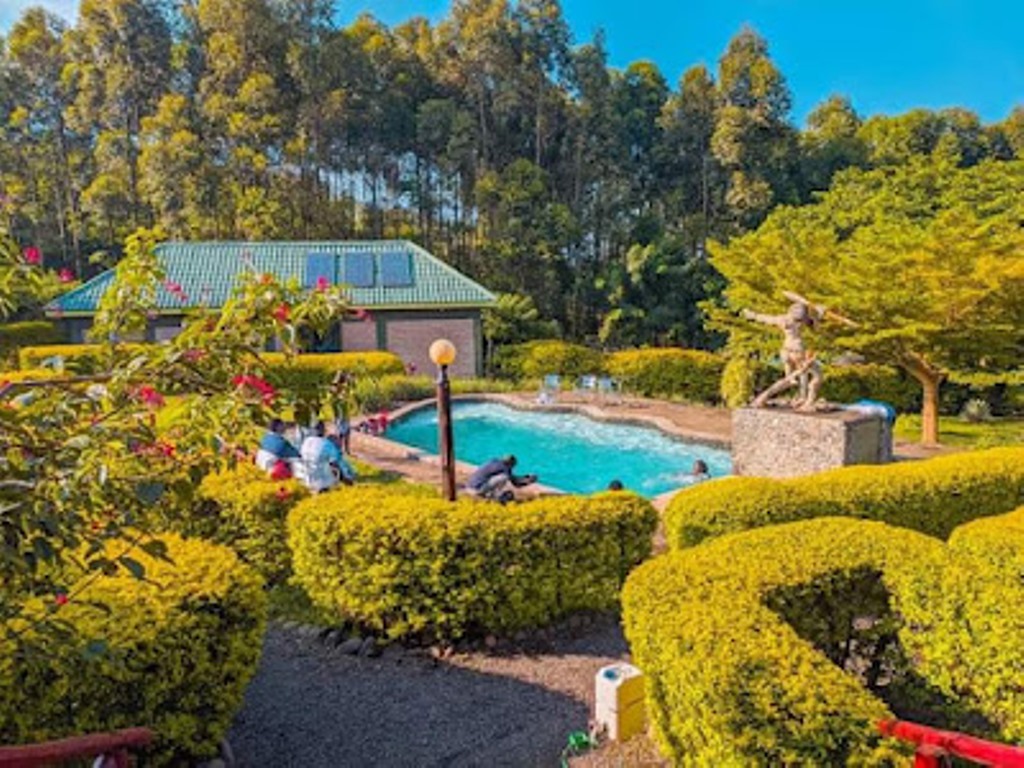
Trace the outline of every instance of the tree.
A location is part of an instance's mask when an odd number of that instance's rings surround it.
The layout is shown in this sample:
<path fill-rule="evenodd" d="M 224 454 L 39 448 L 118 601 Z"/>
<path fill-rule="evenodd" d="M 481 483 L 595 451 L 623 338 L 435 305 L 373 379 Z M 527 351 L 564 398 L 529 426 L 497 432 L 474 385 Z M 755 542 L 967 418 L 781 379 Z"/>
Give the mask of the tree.
<path fill-rule="evenodd" d="M 483 334 L 487 344 L 486 360 L 489 369 L 493 360 L 496 348 L 506 344 L 517 344 L 535 339 L 552 338 L 558 335 L 558 328 L 556 323 L 542 319 L 534 302 L 530 297 L 516 294 L 503 293 L 498 295 L 495 305 L 484 310 L 483 317 Z"/>
<path fill-rule="evenodd" d="M 814 109 L 807 118 L 807 128 L 800 138 L 802 154 L 804 199 L 808 198 L 810 191 L 826 190 L 836 172 L 851 166 L 866 167 L 868 151 L 864 140 L 857 134 L 862 122 L 847 98 L 834 95 Z"/>
<path fill-rule="evenodd" d="M 828 350 L 852 349 L 872 360 L 899 365 L 919 382 L 923 390 L 922 443 L 937 443 L 939 388 L 945 378 L 1008 377 L 1024 356 L 1024 206 L 1019 192 L 1024 182 L 1024 163 L 987 161 L 966 169 L 957 168 L 949 159 L 918 158 L 900 166 L 869 171 L 850 169 L 839 173 L 829 191 L 815 205 L 779 208 L 755 231 L 713 249 L 713 265 L 725 276 L 727 309 L 715 311 L 719 325 L 736 329 L 739 325 L 730 312 L 744 308 L 782 309 L 781 290 L 793 290 L 856 321 L 856 328 L 837 323 L 823 325 L 818 341 Z"/>

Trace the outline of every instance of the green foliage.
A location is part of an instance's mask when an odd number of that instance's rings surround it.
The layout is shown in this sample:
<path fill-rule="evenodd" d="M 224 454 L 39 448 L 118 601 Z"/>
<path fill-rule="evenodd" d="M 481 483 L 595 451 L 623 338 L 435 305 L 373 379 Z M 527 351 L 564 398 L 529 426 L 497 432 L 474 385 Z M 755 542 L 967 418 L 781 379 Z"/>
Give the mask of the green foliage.
<path fill-rule="evenodd" d="M 550 497 L 509 506 L 463 499 L 454 504 L 437 498 L 430 489 L 398 485 L 385 488 L 355 487 L 315 497 L 296 506 L 288 517 L 289 545 L 293 553 L 295 580 L 318 606 L 393 638 L 422 635 L 446 639 L 489 631 L 502 632 L 544 625 L 575 610 L 608 610 L 617 606 L 619 589 L 627 573 L 649 554 L 657 514 L 645 500 L 627 493 L 610 493 L 589 497 Z"/>
<path fill-rule="evenodd" d="M 267 366 L 267 379 L 276 387 L 287 392 L 310 413 L 322 413 L 334 396 L 334 380 L 339 373 L 350 374 L 358 383 L 364 380 L 404 373 L 404 365 L 399 357 L 389 352 L 372 351 L 368 352 L 347 352 L 324 354 L 314 354 L 286 355 L 278 353 L 268 353 L 262 356 Z"/>
<path fill-rule="evenodd" d="M 1024 234 L 1019 225 L 1023 210 L 1018 191 L 1024 182 L 1024 163 L 987 161 L 966 169 L 940 159 L 920 159 L 905 165 L 871 171 L 847 170 L 837 175 L 829 191 L 811 206 L 778 209 L 755 231 L 713 248 L 713 264 L 728 280 L 727 307 L 709 307 L 719 326 L 750 334 L 732 313 L 745 307 L 782 309 L 782 290 L 794 291 L 845 315 L 857 324 L 825 322 L 813 342 L 824 350 L 853 349 L 873 361 L 899 366 L 916 379 L 923 389 L 924 441 L 934 443 L 937 437 L 938 386 L 953 373 L 981 372 L 1008 375 L 1020 364 L 1024 321 Z"/>
<path fill-rule="evenodd" d="M 300 330 L 316 333 L 338 320 L 345 307 L 338 289 L 306 293 L 296 285 L 281 285 L 268 276 L 245 273 L 234 295 L 216 316 L 200 311 L 189 317 L 183 331 L 166 345 L 130 345 L 117 342 L 150 310 L 157 271 L 153 233 L 141 232 L 133 239 L 95 322 L 98 335 L 107 341 L 102 349 L 103 375 L 83 382 L 57 380 L 37 389 L 16 382 L 4 395 L 0 415 L 0 501 L 6 530 L 0 547 L 0 629 L 9 629 L 35 597 L 51 600 L 61 587 L 59 569 L 71 559 L 89 570 L 132 570 L 133 529 L 157 520 L 164 526 L 193 510 L 195 488 L 203 476 L 230 463 L 255 422 L 266 422 L 271 406 L 285 409 L 293 405 L 264 381 L 265 367 L 259 352 L 275 336 L 294 354 L 294 342 Z M 112 560 L 103 554 L 105 545 L 119 542 L 128 550 L 123 558 Z M 184 393 L 165 413 L 165 394 L 173 387 Z M 38 636 L 58 631 L 44 614 Z M 284 304 L 290 308 L 286 318 L 275 317 L 271 310 Z"/>
<path fill-rule="evenodd" d="M 855 621 L 863 615 L 885 620 L 889 613 L 876 574 L 899 610 L 903 595 L 912 591 L 921 563 L 944 565 L 944 545 L 926 535 L 874 522 L 830 518 L 780 525 L 722 537 L 707 544 L 660 557 L 641 566 L 628 577 L 623 593 L 624 626 L 636 663 L 645 671 L 648 710 L 659 745 L 673 762 L 713 765 L 910 765 L 909 749 L 879 737 L 876 722 L 893 716 L 889 708 L 836 662 L 835 650 L 856 637 L 859 650 L 869 662 L 884 651 L 877 638 L 857 637 Z M 910 622 L 900 628 L 900 640 L 912 635 Z"/>
<path fill-rule="evenodd" d="M 7 621 L 0 636 L 0 686 L 6 692 L 0 706 L 0 742 L 17 744 L 138 726 L 154 728 L 158 738 L 152 757 L 155 764 L 182 765 L 188 760 L 215 757 L 219 741 L 225 736 L 259 659 L 267 603 L 260 579 L 225 548 L 197 540 L 185 540 L 166 533 L 152 556 L 139 549 L 132 552 L 131 566 L 146 578 L 138 578 L 127 570 L 96 576 L 69 574 L 63 585 L 68 603 L 55 606 L 53 599 L 32 598 L 21 617 Z M 100 550 L 113 559 L 126 548 L 118 542 L 103 542 Z M 39 624 L 40 616 L 50 616 L 48 624 Z M 59 635 L 47 630 L 56 623 Z M 25 633 L 15 640 L 10 633 Z"/>
<path fill-rule="evenodd" d="M 756 380 L 758 365 L 750 356 L 736 354 L 731 355 L 723 368 L 719 388 L 719 395 L 723 403 L 730 408 L 736 408 L 748 404 L 756 394 Z"/>
<path fill-rule="evenodd" d="M 921 400 L 920 385 L 905 373 L 888 366 L 873 364 L 861 365 L 827 366 L 821 392 L 822 397 L 836 403 L 852 403 L 862 399 L 871 399 L 878 400 L 891 404 L 898 412 L 911 412 L 919 409 Z"/>
<path fill-rule="evenodd" d="M 207 475 L 197 489 L 197 509 L 182 522 L 185 532 L 229 546 L 236 551 L 243 561 L 255 568 L 271 586 L 284 581 L 291 573 L 290 553 L 287 546 L 285 522 L 288 511 L 297 503 L 309 495 L 303 484 L 293 479 L 282 481 L 273 480 L 253 464 L 246 462 L 231 469 Z"/>
<path fill-rule="evenodd" d="M 436 397 L 436 381 L 428 376 L 389 375 L 378 378 L 367 377 L 358 379 L 354 387 L 353 395 L 359 411 L 365 414 L 392 408 L 399 404 Z M 476 394 L 515 391 L 516 385 L 512 382 L 488 379 L 464 378 L 455 378 L 450 381 L 451 392 L 456 395 Z"/>
<path fill-rule="evenodd" d="M 1024 502 L 1024 448 L 1016 447 L 950 455 L 927 460 L 878 466 L 851 466 L 788 480 L 734 476 L 702 484 L 677 495 L 664 512 L 669 546 L 674 549 L 693 546 L 707 539 L 727 533 L 803 519 L 827 516 L 857 517 L 879 520 L 946 539 L 956 526 L 979 517 L 1009 511 Z"/>
<path fill-rule="evenodd" d="M 640 349 L 612 353 L 606 357 L 605 369 L 609 374 L 620 381 L 624 389 L 646 397 L 670 397 L 698 403 L 712 403 L 717 400 L 724 359 L 711 353 L 698 350 L 670 349 Z"/>
<path fill-rule="evenodd" d="M 0 326 L 0 363 L 6 358 L 15 357 L 18 350 L 22 347 L 58 343 L 62 335 L 52 323 L 45 321 L 24 321 L 8 323 Z"/>
<path fill-rule="evenodd" d="M 947 695 L 966 701 L 995 725 L 1003 739 L 1019 743 L 1024 736 L 1024 697 L 1019 684 L 1019 664 L 1024 655 L 1024 627 L 1023 623 L 1024 589 L 1020 577 L 1024 564 L 1024 507 L 1004 515 L 982 518 L 955 529 L 948 543 L 953 561 L 944 568 L 919 568 L 901 608 L 907 624 L 920 628 L 904 644 L 916 660 L 918 668 Z"/>
<path fill-rule="evenodd" d="M 18 350 L 18 358 L 19 368 L 23 370 L 40 368 L 48 361 L 73 373 L 84 374 L 102 373 L 110 370 L 113 360 L 110 348 L 101 344 L 48 344 L 50 345 L 26 346 Z M 141 349 L 139 345 L 125 345 L 121 348 L 126 351 Z"/>
<path fill-rule="evenodd" d="M 503 377 L 517 379 L 538 379 L 549 374 L 557 374 L 571 380 L 583 375 L 596 374 L 604 371 L 604 360 L 601 352 L 584 346 L 556 340 L 540 340 L 518 345 L 514 345 L 502 348 L 496 357 L 496 368 Z"/>

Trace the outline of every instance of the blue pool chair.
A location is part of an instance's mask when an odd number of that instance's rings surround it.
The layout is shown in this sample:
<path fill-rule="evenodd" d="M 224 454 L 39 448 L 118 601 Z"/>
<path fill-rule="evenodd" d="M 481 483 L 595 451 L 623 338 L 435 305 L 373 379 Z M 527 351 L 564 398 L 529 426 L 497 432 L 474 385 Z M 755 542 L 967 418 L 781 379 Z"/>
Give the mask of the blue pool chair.
<path fill-rule="evenodd" d="M 549 374 L 544 376 L 539 394 L 537 400 L 538 404 L 550 404 L 554 402 L 561 387 L 561 379 L 559 375 L 555 374 Z"/>

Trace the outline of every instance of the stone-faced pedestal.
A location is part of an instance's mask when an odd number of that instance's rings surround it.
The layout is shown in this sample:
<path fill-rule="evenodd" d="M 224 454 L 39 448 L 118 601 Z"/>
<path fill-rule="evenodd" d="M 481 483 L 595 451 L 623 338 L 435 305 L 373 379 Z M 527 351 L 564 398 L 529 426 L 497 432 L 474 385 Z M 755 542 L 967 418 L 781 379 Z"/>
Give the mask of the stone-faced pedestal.
<path fill-rule="evenodd" d="M 881 416 L 841 410 L 826 412 L 802 412 L 784 408 L 740 408 L 733 412 L 732 464 L 736 475 L 775 477 L 795 477 L 851 464 L 879 464 L 892 461 L 892 432 L 887 422 Z"/>

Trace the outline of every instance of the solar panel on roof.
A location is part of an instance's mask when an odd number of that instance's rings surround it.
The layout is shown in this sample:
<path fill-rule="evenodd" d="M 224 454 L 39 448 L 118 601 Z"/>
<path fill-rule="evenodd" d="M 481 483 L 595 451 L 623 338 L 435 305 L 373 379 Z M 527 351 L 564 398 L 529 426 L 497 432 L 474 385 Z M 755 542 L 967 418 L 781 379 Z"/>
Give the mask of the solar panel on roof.
<path fill-rule="evenodd" d="M 317 288 L 321 280 L 325 280 L 332 285 L 336 282 L 335 265 L 335 255 L 328 253 L 307 253 L 303 281 L 304 288 L 310 289 Z"/>
<path fill-rule="evenodd" d="M 374 286 L 374 259 L 372 253 L 357 252 L 344 254 L 344 282 L 352 287 L 369 288 Z"/>
<path fill-rule="evenodd" d="M 398 251 L 382 253 L 380 257 L 380 282 L 385 287 L 394 287 L 409 286 L 413 283 L 410 259 L 408 252 Z"/>

